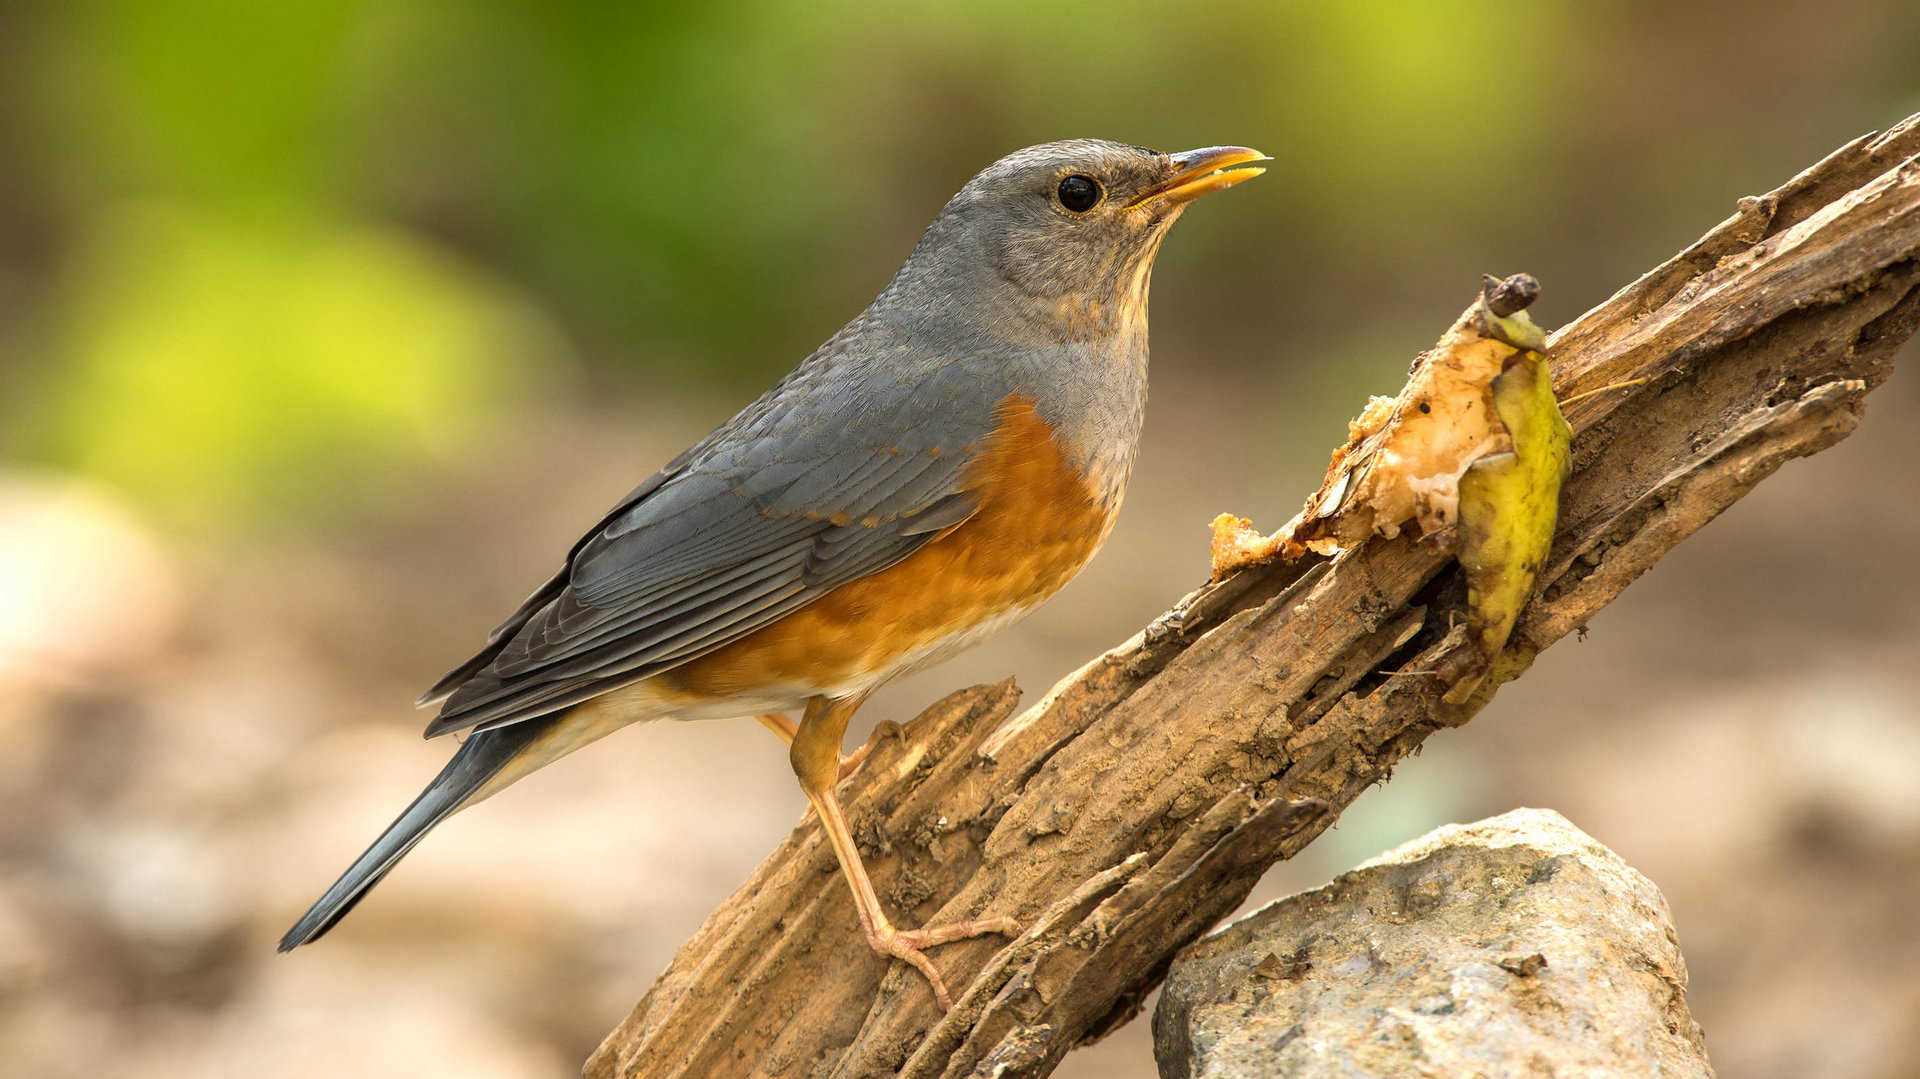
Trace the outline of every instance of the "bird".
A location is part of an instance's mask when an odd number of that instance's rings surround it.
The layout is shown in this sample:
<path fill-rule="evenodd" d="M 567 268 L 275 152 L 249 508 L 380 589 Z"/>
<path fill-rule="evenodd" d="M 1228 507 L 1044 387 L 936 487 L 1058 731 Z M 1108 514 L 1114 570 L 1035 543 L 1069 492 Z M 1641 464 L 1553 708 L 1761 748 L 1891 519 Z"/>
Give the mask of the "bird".
<path fill-rule="evenodd" d="M 849 718 L 881 684 L 944 659 L 1015 622 L 1074 578 L 1107 539 L 1125 494 L 1143 425 L 1147 389 L 1149 280 L 1167 231 L 1195 199 L 1262 174 L 1267 155 L 1238 145 L 1165 153 L 1114 141 L 1075 138 L 1020 149 L 979 172 L 948 201 L 873 302 L 763 395 L 620 499 L 569 551 L 560 569 L 490 633 L 483 648 L 437 681 L 417 703 L 440 706 L 425 735 L 468 734 L 440 773 L 279 941 L 282 953 L 322 937 L 438 823 L 558 759 L 627 725 L 659 719 L 757 718 L 787 741 L 790 765 L 838 860 L 868 945 L 919 969 L 943 1010 L 952 998 L 925 950 L 956 940 L 1020 932 L 1009 916 L 901 930 L 885 915 L 834 792 L 846 766 L 840 747 Z"/>

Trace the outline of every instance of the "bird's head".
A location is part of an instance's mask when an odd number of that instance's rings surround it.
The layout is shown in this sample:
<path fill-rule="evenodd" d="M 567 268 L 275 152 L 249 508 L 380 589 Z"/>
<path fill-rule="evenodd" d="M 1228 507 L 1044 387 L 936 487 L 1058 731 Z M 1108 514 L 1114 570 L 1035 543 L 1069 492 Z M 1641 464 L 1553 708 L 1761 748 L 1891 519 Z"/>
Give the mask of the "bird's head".
<path fill-rule="evenodd" d="M 1167 230 L 1192 200 L 1262 174 L 1265 155 L 1245 147 L 1211 147 L 1170 154 L 1103 140 L 1080 139 L 1042 144 L 1015 152 L 983 170 L 952 198 L 903 269 L 902 277 L 952 291 L 951 300 L 976 303 L 1006 330 L 1013 322 L 1069 340 L 1083 340 L 1143 328 L 1151 265 Z"/>

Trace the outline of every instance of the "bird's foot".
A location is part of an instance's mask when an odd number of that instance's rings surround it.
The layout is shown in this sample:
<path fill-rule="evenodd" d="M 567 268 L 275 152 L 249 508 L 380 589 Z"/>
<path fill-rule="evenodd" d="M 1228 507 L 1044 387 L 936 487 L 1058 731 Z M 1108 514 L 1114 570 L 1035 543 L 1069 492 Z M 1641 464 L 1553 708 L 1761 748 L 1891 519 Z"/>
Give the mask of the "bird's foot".
<path fill-rule="evenodd" d="M 883 955 L 899 958 L 913 965 L 928 980 L 936 1002 L 944 1012 L 952 1009 L 952 1000 L 943 979 L 926 955 L 923 949 L 984 935 L 995 934 L 1012 937 L 1022 932 L 1019 926 L 1012 918 L 1001 917 L 953 923 L 948 925 L 901 931 L 885 925 L 868 931 L 868 940 L 873 949 Z"/>

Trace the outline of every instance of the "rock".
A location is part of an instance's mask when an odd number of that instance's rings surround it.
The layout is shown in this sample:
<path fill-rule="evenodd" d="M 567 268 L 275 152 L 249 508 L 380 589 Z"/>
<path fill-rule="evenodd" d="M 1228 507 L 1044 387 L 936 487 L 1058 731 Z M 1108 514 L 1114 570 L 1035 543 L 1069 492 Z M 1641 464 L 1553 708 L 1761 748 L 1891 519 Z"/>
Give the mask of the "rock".
<path fill-rule="evenodd" d="M 1442 827 L 1343 874 L 1327 886 L 1273 903 L 1190 947 L 1173 962 L 1154 1021 L 1155 1051 L 1163 1079 L 1235 1079 L 1272 1076 L 1712 1076 L 1702 1034 L 1684 1003 L 1688 977 L 1665 901 L 1654 884 L 1554 811 L 1523 809 L 1475 823 Z"/>

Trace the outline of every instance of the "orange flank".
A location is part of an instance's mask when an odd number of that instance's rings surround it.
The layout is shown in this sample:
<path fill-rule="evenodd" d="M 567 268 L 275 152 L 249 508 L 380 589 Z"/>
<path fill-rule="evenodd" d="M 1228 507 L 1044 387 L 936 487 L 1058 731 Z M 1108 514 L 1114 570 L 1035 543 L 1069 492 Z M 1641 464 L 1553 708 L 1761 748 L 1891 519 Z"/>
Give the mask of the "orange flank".
<path fill-rule="evenodd" d="M 1096 552 L 1110 530 L 1118 505 L 1103 504 L 1086 478 L 1073 468 L 1030 399 L 1016 393 L 999 402 L 997 426 L 963 478 L 980 505 L 973 515 L 891 567 L 842 586 L 805 607 L 722 648 L 650 680 L 669 696 L 720 697 L 750 694 L 766 686 L 804 684 L 826 687 L 856 682 L 1003 616 L 1035 605 L 1063 587 Z"/>

